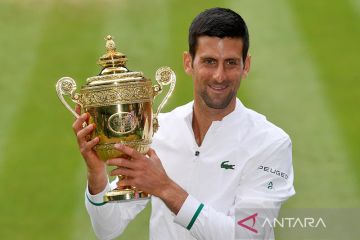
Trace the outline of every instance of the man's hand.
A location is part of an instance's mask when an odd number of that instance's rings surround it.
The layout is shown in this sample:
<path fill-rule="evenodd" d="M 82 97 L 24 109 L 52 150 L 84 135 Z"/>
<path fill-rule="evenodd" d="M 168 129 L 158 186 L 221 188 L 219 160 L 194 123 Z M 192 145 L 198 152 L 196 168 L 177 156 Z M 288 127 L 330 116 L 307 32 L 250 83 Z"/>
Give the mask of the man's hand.
<path fill-rule="evenodd" d="M 106 171 L 106 166 L 104 162 L 99 158 L 93 148 L 99 141 L 99 138 L 97 137 L 91 140 L 90 141 L 90 136 L 91 132 L 96 128 L 95 124 L 90 124 L 86 126 L 86 123 L 88 123 L 89 117 L 89 113 L 84 113 L 73 123 L 72 127 L 76 136 L 81 155 L 82 155 L 86 163 L 88 172 L 88 180 L 89 192 L 92 194 L 96 194 L 102 191 L 106 186 L 108 181 Z M 79 105 L 77 105 L 75 110 L 80 116 L 81 110 Z"/>
<path fill-rule="evenodd" d="M 115 176 L 121 175 L 128 177 L 120 181 L 119 186 L 126 186 L 130 185 L 158 197 L 163 200 L 170 210 L 176 214 L 177 214 L 188 195 L 183 189 L 168 177 L 162 165 L 160 160 L 154 150 L 150 149 L 146 155 L 144 155 L 129 147 L 121 144 L 116 144 L 115 148 L 129 156 L 131 159 L 121 158 L 115 158 L 107 161 L 108 165 L 118 167 L 112 170 L 110 175 Z"/>

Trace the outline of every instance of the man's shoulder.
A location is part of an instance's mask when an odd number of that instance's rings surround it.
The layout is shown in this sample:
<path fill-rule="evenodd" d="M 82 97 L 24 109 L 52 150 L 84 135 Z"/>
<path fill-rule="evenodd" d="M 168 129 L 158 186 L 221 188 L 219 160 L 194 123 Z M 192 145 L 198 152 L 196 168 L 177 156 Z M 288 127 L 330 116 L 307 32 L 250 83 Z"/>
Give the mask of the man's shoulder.
<path fill-rule="evenodd" d="M 159 124 L 159 129 L 155 134 L 153 140 L 153 146 L 154 146 L 160 143 L 163 144 L 167 144 L 177 142 L 179 138 L 179 134 L 183 134 L 185 129 L 187 129 L 186 124 L 185 118 L 191 114 L 192 110 L 192 102 L 189 103 L 176 108 L 169 112 L 159 114 L 158 118 Z"/>
<path fill-rule="evenodd" d="M 192 112 L 193 102 L 193 101 L 188 103 L 177 107 L 171 111 L 169 112 L 164 113 L 160 113 L 158 118 L 160 123 L 165 121 L 168 122 L 168 121 L 172 122 L 183 119 Z"/>
<path fill-rule="evenodd" d="M 251 157 L 249 162 L 250 166 L 258 165 L 262 162 L 266 161 L 271 160 L 273 165 L 275 161 L 278 164 L 284 164 L 283 161 L 288 161 L 288 158 L 284 159 L 282 158 L 274 159 L 269 157 L 274 154 L 291 152 L 291 140 L 288 134 L 284 130 L 268 120 L 264 115 L 257 112 L 251 109 L 246 109 L 244 112 L 245 118 L 245 122 L 244 130 L 242 138 L 244 146 L 246 146 L 249 153 Z"/>
<path fill-rule="evenodd" d="M 243 126 L 251 132 L 252 133 L 248 136 L 253 136 L 258 138 L 262 138 L 270 142 L 278 141 L 282 139 L 284 140 L 289 139 L 290 139 L 289 135 L 281 128 L 270 121 L 266 118 L 266 116 L 251 109 L 247 108 L 245 108 L 245 126 Z"/>

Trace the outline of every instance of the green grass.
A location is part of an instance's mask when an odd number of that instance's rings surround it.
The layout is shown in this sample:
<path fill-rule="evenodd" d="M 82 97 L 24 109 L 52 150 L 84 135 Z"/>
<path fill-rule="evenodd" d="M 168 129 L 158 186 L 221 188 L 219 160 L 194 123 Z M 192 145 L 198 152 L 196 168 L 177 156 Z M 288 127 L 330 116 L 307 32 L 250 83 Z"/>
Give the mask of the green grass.
<path fill-rule="evenodd" d="M 331 5 L 324 1 L 209 1 L 203 2 L 195 1 L 52 1 L 0 1 L 0 67 L 0 101 L 1 105 L 0 132 L 0 239 L 95 239 L 84 205 L 84 193 L 86 170 L 78 150 L 71 128 L 73 118 L 57 99 L 54 86 L 59 77 L 68 76 L 74 77 L 81 86 L 86 78 L 95 75 L 99 69 L 94 63 L 104 50 L 103 36 L 113 34 L 119 50 L 129 55 L 129 68 L 142 71 L 152 79 L 157 68 L 163 65 L 169 65 L 176 71 L 178 80 L 176 90 L 165 110 L 169 110 L 192 99 L 192 80 L 182 72 L 182 52 L 187 49 L 187 29 L 192 18 L 202 9 L 220 5 L 230 7 L 241 13 L 248 22 L 251 38 L 252 69 L 249 78 L 242 83 L 239 96 L 248 106 L 262 113 L 289 133 L 293 140 L 296 196 L 287 203 L 285 207 L 360 207 L 360 178 L 359 171 L 360 151 L 358 146 L 360 131 L 359 91 L 360 87 L 357 56 L 359 52 L 360 28 L 359 13 L 349 1 L 333 1 Z M 127 228 L 121 239 L 148 239 L 148 222 L 150 206 Z"/>
<path fill-rule="evenodd" d="M 360 113 L 359 109 L 360 97 L 359 81 L 360 77 L 359 69 L 360 37 L 360 8 L 356 9 L 349 1 L 335 1 L 336 4 L 328 4 L 328 1 L 320 0 L 322 1 L 292 1 L 291 7 L 296 14 L 294 16 L 298 22 L 299 28 L 303 31 L 305 39 L 310 39 L 308 46 L 314 60 L 317 64 L 317 68 L 319 73 L 319 79 L 323 87 L 325 95 L 329 104 L 341 136 L 344 140 L 354 172 L 358 173 L 360 170 L 360 150 L 359 146 L 360 126 Z M 357 185 L 360 186 L 360 174 L 357 174 Z M 322 27 L 315 27 L 318 25 Z"/>
<path fill-rule="evenodd" d="M 262 2 L 257 4 L 248 2 L 233 5 L 237 7 L 241 6 L 253 14 L 244 13 L 249 22 L 252 37 L 252 45 L 253 63 L 250 77 L 244 82 L 240 94 L 248 105 L 265 114 L 269 119 L 283 128 L 290 134 L 293 142 L 295 175 L 295 186 L 298 194 L 286 204 L 290 207 L 354 207 L 360 205 L 359 199 L 358 164 L 359 158 L 351 155 L 353 151 L 357 151 L 355 139 L 343 135 L 345 131 L 357 131 L 354 127 L 359 121 L 354 102 L 359 100 L 354 97 L 341 109 L 348 114 L 347 120 L 353 124 L 347 124 L 338 121 L 338 116 L 334 108 L 334 99 L 326 93 L 328 89 L 339 90 L 338 86 L 344 78 L 324 78 L 322 73 L 324 66 L 327 66 L 328 76 L 338 74 L 339 69 L 327 65 L 332 56 L 334 52 L 329 49 L 329 55 L 318 59 L 314 58 L 312 48 L 318 48 L 315 44 L 319 41 L 316 36 L 309 35 L 302 29 L 297 17 L 307 15 L 306 8 L 295 12 L 287 1 L 279 1 L 266 4 Z M 348 98 L 347 93 L 359 89 L 355 87 L 345 92 L 340 92 L 344 98 Z M 348 66 L 349 77 L 356 73 L 356 69 Z M 321 13 L 321 9 L 312 8 L 317 14 Z M 349 147 L 349 142 L 353 143 L 353 147 Z M 322 29 L 322 24 L 317 28 Z M 324 40 L 324 45 L 329 44 Z"/>

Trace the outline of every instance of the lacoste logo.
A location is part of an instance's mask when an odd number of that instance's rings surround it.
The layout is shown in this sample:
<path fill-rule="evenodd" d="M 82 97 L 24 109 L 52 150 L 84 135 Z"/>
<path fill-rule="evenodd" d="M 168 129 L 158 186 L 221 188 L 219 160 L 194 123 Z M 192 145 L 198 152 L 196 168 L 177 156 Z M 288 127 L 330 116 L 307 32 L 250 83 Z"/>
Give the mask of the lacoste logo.
<path fill-rule="evenodd" d="M 228 161 L 223 161 L 221 164 L 221 168 L 228 169 L 230 169 L 234 170 L 235 165 L 228 164 L 226 164 L 230 162 Z"/>

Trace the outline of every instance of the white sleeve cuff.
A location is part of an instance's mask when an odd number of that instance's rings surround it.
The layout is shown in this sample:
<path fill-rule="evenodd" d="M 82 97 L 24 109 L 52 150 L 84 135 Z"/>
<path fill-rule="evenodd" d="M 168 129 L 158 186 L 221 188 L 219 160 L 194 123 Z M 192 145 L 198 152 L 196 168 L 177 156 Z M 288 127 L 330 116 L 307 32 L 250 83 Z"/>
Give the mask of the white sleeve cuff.
<path fill-rule="evenodd" d="M 174 218 L 174 222 L 190 230 L 200 213 L 204 206 L 205 205 L 201 203 L 196 199 L 190 195 L 189 194 L 178 213 Z"/>
<path fill-rule="evenodd" d="M 109 182 L 108 182 L 104 190 L 99 193 L 95 195 L 90 194 L 88 185 L 87 183 L 86 191 L 85 196 L 86 194 L 87 201 L 91 203 L 91 204 L 96 206 L 100 206 L 105 204 L 104 201 L 104 197 L 105 193 L 111 190 Z"/>

